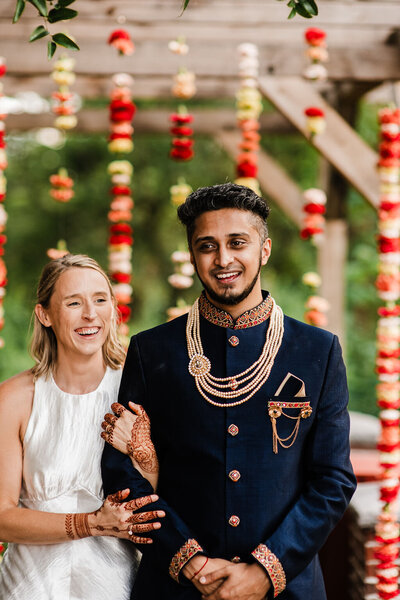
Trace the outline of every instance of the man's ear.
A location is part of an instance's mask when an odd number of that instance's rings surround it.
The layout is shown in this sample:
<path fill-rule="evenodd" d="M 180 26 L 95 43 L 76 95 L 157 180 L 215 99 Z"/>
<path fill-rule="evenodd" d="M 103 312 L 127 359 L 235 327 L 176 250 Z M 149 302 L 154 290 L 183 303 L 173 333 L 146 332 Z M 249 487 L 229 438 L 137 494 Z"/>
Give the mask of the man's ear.
<path fill-rule="evenodd" d="M 42 325 L 46 327 L 50 327 L 52 323 L 50 318 L 47 312 L 43 307 L 41 304 L 37 304 L 34 310 L 35 314 Z"/>
<path fill-rule="evenodd" d="M 195 263 L 193 254 L 191 249 L 189 249 L 190 259 L 191 264 L 194 266 L 195 266 Z"/>
<path fill-rule="evenodd" d="M 271 252 L 271 247 L 272 243 L 270 238 L 265 238 L 267 239 L 263 242 L 261 256 L 261 263 L 262 265 L 266 265 L 269 259 Z"/>

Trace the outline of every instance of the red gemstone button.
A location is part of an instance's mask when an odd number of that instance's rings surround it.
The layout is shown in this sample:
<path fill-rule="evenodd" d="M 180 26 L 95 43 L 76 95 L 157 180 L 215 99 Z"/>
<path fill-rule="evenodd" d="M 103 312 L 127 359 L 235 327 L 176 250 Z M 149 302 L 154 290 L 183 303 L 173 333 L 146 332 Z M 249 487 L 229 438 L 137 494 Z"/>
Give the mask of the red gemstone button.
<path fill-rule="evenodd" d="M 229 474 L 229 478 L 234 482 L 236 482 L 240 479 L 241 475 L 239 471 L 235 470 L 231 470 Z"/>
<path fill-rule="evenodd" d="M 228 428 L 228 433 L 232 436 L 236 436 L 239 432 L 239 428 L 235 424 L 231 424 Z"/>
<path fill-rule="evenodd" d="M 228 340 L 229 344 L 233 347 L 235 347 L 239 345 L 239 339 L 238 337 L 233 335 Z"/>
<path fill-rule="evenodd" d="M 232 390 L 236 390 L 238 386 L 238 384 L 236 380 L 235 379 L 231 379 L 229 383 L 230 383 L 230 386 Z"/>
<path fill-rule="evenodd" d="M 238 526 L 240 522 L 240 518 L 238 516 L 234 515 L 232 515 L 229 519 L 229 523 L 232 527 L 236 527 Z"/>
<path fill-rule="evenodd" d="M 241 562 L 241 558 L 238 556 L 234 556 L 231 560 L 231 562 L 236 563 L 237 563 Z"/>

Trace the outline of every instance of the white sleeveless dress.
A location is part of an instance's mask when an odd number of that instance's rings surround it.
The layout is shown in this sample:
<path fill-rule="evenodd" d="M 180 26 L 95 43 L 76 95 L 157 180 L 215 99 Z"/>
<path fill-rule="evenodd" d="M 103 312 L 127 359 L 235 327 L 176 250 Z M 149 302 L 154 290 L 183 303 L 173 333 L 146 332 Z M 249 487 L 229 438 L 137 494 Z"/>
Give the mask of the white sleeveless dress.
<path fill-rule="evenodd" d="M 108 368 L 97 390 L 87 394 L 77 395 L 67 393 L 58 388 L 52 377 L 45 379 L 41 377 L 36 381 L 32 411 L 24 439 L 23 477 L 20 501 L 20 506 L 45 512 L 66 513 L 92 512 L 102 506 L 103 496 L 100 463 L 104 442 L 100 436 L 104 414 L 110 411 L 111 404 L 116 401 L 122 371 Z M 0 600 L 129 600 L 135 574 L 138 566 L 139 554 L 131 542 L 110 537 L 92 537 L 79 540 L 49 545 L 10 544 L 0 567 Z"/>

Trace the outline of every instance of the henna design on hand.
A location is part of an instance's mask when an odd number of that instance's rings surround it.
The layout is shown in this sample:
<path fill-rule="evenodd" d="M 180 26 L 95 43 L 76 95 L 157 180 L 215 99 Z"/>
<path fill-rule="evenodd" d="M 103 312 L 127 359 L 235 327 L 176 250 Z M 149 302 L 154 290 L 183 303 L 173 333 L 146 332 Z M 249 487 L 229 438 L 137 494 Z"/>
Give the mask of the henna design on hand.
<path fill-rule="evenodd" d="M 162 518 L 166 514 L 162 511 L 150 511 L 148 512 L 138 513 L 133 515 L 126 520 L 127 523 L 131 523 L 135 524 L 146 523 L 149 521 L 160 518 Z"/>
<path fill-rule="evenodd" d="M 73 515 L 71 514 L 66 514 L 65 517 L 65 528 L 67 536 L 69 539 L 74 540 L 75 538 L 73 530 L 73 524 L 72 526 L 73 520 Z"/>
<path fill-rule="evenodd" d="M 118 416 L 121 416 L 124 411 L 127 410 L 125 407 L 117 402 L 118 403 L 113 403 L 111 406 L 112 411 Z"/>
<path fill-rule="evenodd" d="M 157 473 L 159 469 L 158 460 L 153 443 L 152 442 L 150 432 L 150 421 L 147 414 L 141 405 L 138 410 L 138 414 L 131 431 L 131 440 L 127 442 L 127 454 L 136 461 L 142 470 L 148 473 Z"/>
<path fill-rule="evenodd" d="M 112 505 L 123 502 L 125 495 L 124 495 L 122 490 L 120 490 L 115 493 L 108 496 L 106 500 L 108 500 L 111 504 Z"/>
<path fill-rule="evenodd" d="M 104 418 L 105 422 L 112 426 L 113 427 L 114 427 L 118 419 L 119 418 L 115 415 L 112 415 L 108 413 L 107 413 Z"/>

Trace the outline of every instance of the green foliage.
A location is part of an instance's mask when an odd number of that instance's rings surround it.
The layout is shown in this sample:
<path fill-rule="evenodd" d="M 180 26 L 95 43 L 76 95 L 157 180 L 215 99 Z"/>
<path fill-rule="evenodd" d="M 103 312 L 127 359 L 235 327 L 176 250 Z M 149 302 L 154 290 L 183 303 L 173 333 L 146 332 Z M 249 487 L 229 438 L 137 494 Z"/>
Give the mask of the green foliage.
<path fill-rule="evenodd" d="M 313 0 L 289 0 L 286 5 L 291 9 L 288 18 L 291 19 L 297 14 L 305 18 L 311 18 L 314 16 L 318 15 L 318 8 L 317 3 Z M 182 0 L 182 14 L 186 9 L 189 6 L 190 0 Z M 282 0 L 276 0 L 279 1 L 284 1 Z"/>
<path fill-rule="evenodd" d="M 46 23 L 50 24 L 75 18 L 79 13 L 75 10 L 71 9 L 67 7 L 75 2 L 75 0 L 58 0 L 54 5 L 54 0 L 16 0 L 16 7 L 13 18 L 13 23 L 17 23 L 23 12 L 27 2 L 33 5 L 38 11 L 39 17 L 43 18 Z M 51 34 L 51 39 L 47 45 L 47 55 L 50 60 L 53 57 L 58 45 L 73 50 L 79 50 L 79 47 L 75 41 L 63 33 L 50 34 L 48 28 L 42 25 L 38 25 L 30 35 L 29 42 L 33 42 Z"/>

